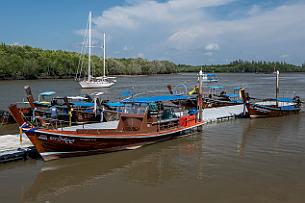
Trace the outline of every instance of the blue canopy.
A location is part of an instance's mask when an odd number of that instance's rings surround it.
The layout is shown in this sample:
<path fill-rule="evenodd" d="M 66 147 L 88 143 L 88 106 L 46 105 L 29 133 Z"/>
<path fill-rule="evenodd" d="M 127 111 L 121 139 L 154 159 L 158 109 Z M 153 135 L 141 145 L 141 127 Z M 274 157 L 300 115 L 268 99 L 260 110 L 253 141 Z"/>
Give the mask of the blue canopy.
<path fill-rule="evenodd" d="M 193 97 L 181 95 L 161 95 L 159 96 L 152 96 L 146 97 L 130 98 L 122 100 L 123 103 L 128 103 L 132 102 L 139 103 L 145 103 L 158 102 L 162 102 L 180 100 L 189 99 Z"/>
<path fill-rule="evenodd" d="M 215 77 L 217 75 L 215 74 L 208 73 L 207 76 L 210 77 Z"/>
<path fill-rule="evenodd" d="M 94 107 L 94 103 L 88 102 L 72 102 L 73 105 L 77 107 Z"/>
<path fill-rule="evenodd" d="M 213 89 L 223 89 L 225 87 L 221 86 L 208 86 L 208 88 Z"/>
<path fill-rule="evenodd" d="M 123 103 L 119 102 L 107 102 L 106 105 L 110 107 L 122 107 L 125 105 Z"/>
<path fill-rule="evenodd" d="M 234 90 L 240 90 L 242 88 L 240 86 L 236 86 L 235 88 L 234 86 Z"/>
<path fill-rule="evenodd" d="M 275 99 L 277 98 L 272 98 L 273 101 L 286 102 L 294 102 L 293 98 L 279 98 Z"/>

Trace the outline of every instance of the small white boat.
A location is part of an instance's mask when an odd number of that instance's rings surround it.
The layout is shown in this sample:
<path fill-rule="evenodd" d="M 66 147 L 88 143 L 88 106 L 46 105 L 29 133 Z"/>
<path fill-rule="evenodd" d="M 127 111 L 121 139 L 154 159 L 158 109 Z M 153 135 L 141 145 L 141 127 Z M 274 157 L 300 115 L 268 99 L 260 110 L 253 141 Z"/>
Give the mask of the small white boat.
<path fill-rule="evenodd" d="M 86 89 L 91 88 L 103 88 L 113 86 L 111 85 L 115 84 L 114 82 L 110 82 L 106 79 L 101 79 L 103 80 L 93 80 L 87 81 L 89 80 L 80 81 L 79 84 L 80 84 L 82 88 Z"/>
<path fill-rule="evenodd" d="M 207 73 L 203 73 L 203 82 L 218 82 L 218 80 L 216 74 Z"/>

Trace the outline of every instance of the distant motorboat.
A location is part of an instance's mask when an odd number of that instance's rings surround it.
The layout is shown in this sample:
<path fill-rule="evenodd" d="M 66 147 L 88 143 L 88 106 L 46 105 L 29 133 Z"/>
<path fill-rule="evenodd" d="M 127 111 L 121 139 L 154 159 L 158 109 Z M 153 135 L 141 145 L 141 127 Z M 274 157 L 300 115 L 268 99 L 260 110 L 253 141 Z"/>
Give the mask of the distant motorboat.
<path fill-rule="evenodd" d="M 203 73 L 203 82 L 218 82 L 218 80 L 216 74 L 207 73 Z"/>

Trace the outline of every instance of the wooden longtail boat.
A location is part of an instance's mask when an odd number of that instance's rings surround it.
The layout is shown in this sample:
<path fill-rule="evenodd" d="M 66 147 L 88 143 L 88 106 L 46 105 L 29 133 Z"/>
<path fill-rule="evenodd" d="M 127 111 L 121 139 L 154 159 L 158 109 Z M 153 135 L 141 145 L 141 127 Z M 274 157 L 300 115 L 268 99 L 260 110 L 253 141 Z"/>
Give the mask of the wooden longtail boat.
<path fill-rule="evenodd" d="M 217 89 L 224 89 L 224 87 L 222 86 L 208 86 L 209 90 L 206 94 L 203 94 L 202 101 L 203 108 L 209 108 L 220 107 L 238 105 L 243 104 L 243 101 L 239 98 L 239 94 L 236 94 L 235 90 L 236 91 L 240 89 L 240 87 L 238 87 L 238 89 L 234 88 L 234 93 L 230 93 L 228 94 L 224 91 L 218 94 L 216 92 Z M 198 106 L 197 101 L 198 101 L 197 96 L 191 96 L 193 95 L 197 95 L 199 90 L 199 89 L 196 85 L 192 90 L 187 93 L 187 87 L 183 85 L 177 85 L 173 90 L 171 85 L 167 85 L 170 94 L 173 95 L 175 92 L 175 95 L 180 95 L 185 97 L 183 101 L 175 101 L 175 104 L 179 104 L 189 108 L 193 108 Z M 182 87 L 182 90 L 184 87 L 184 91 L 178 92 L 177 91 L 177 87 Z"/>
<path fill-rule="evenodd" d="M 266 105 L 254 104 L 247 102 L 246 105 L 250 118 L 256 118 L 271 117 L 275 117 L 282 116 L 290 114 L 295 114 L 299 112 L 301 110 L 300 105 L 296 104 L 286 105 L 281 106 L 273 105 Z M 295 102 L 292 100 L 291 100 L 291 102 Z M 282 100 L 277 100 L 280 101 Z"/>
<path fill-rule="evenodd" d="M 131 109 L 128 113 L 121 113 L 117 128 L 115 129 L 108 129 L 92 128 L 88 129 L 81 127 L 73 130 L 59 129 L 50 129 L 34 126 L 24 120 L 21 114 L 14 104 L 10 106 L 10 110 L 16 121 L 20 124 L 22 129 L 31 141 L 45 161 L 66 157 L 97 154 L 127 149 L 133 149 L 144 145 L 166 140 L 185 135 L 203 125 L 203 122 L 197 120 L 196 115 L 192 115 L 188 114 L 180 116 L 173 112 L 173 107 L 167 108 L 166 104 L 150 102 L 148 105 L 144 105 L 142 109 L 140 106 Z"/>
<path fill-rule="evenodd" d="M 71 120 L 74 123 L 81 123 L 96 122 L 100 120 L 100 112 L 99 108 L 100 106 L 100 102 L 99 98 L 92 98 L 88 95 L 84 97 L 85 96 L 75 96 L 57 97 L 52 96 L 56 93 L 52 91 L 43 92 L 39 94 L 37 102 L 35 101 L 30 86 L 24 86 L 27 95 L 27 99 L 30 105 L 29 108 L 31 113 L 26 116 L 31 117 L 35 116 L 47 118 L 51 118 L 51 108 L 54 107 L 56 108 L 56 117 L 60 120 L 67 123 Z M 23 114 L 25 114 L 23 110 Z"/>
<path fill-rule="evenodd" d="M 299 97 L 289 98 L 280 98 L 278 97 L 279 93 L 279 71 L 277 71 L 276 74 L 276 98 L 268 99 L 266 99 L 261 102 L 252 102 L 246 94 L 244 89 L 241 90 L 241 97 L 242 97 L 249 114 L 250 118 L 255 118 L 274 117 L 283 116 L 285 115 L 298 113 L 301 109 L 301 106 L 302 102 Z"/>
<path fill-rule="evenodd" d="M 203 98 L 203 102 L 204 108 L 209 108 L 220 107 L 238 105 L 243 104 L 243 101 L 241 100 L 239 95 L 238 92 L 241 88 L 239 87 L 235 87 L 233 93 L 226 93 L 226 92 L 223 86 L 208 86 L 208 88 L 207 92 L 204 96 Z"/>

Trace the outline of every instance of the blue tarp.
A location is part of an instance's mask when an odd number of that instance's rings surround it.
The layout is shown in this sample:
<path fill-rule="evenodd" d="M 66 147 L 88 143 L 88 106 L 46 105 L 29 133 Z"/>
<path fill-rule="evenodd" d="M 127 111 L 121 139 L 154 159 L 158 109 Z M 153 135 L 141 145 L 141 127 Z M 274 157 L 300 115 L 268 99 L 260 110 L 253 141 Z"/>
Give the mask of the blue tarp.
<path fill-rule="evenodd" d="M 71 104 L 75 105 L 73 106 L 82 107 L 94 107 L 94 103 L 88 102 L 71 102 Z"/>
<path fill-rule="evenodd" d="M 228 93 L 230 94 L 225 94 L 225 96 L 234 98 L 235 97 L 239 97 L 239 94 L 238 94 Z"/>
<path fill-rule="evenodd" d="M 291 105 L 289 106 L 283 106 L 279 108 L 282 110 L 286 110 L 287 111 L 291 110 L 292 111 L 297 110 L 299 109 L 295 106 Z"/>
<path fill-rule="evenodd" d="M 241 100 L 232 100 L 232 102 L 240 104 L 243 104 L 243 101 Z"/>
<path fill-rule="evenodd" d="M 286 102 L 294 102 L 293 98 L 281 98 L 275 99 L 277 98 L 272 98 L 273 101 Z"/>
<path fill-rule="evenodd" d="M 223 89 L 225 87 L 221 86 L 208 86 L 208 88 L 213 89 Z"/>
<path fill-rule="evenodd" d="M 189 99 L 193 97 L 181 95 L 161 95 L 159 96 L 153 96 L 145 97 L 131 98 L 122 100 L 123 103 L 128 103 L 132 102 L 139 103 L 146 103 L 168 101 L 180 100 Z"/>
<path fill-rule="evenodd" d="M 110 107 L 122 107 L 125 105 L 123 103 L 119 102 L 107 102 L 106 105 Z"/>

